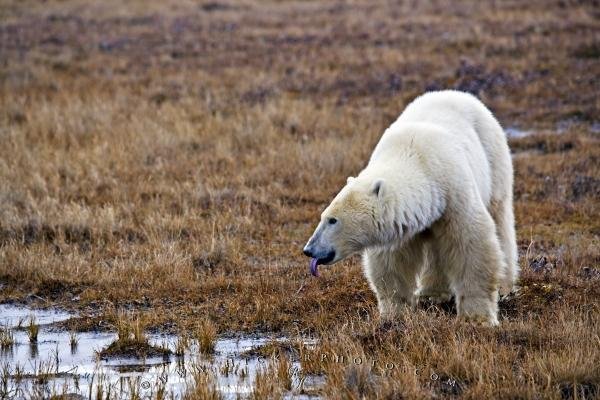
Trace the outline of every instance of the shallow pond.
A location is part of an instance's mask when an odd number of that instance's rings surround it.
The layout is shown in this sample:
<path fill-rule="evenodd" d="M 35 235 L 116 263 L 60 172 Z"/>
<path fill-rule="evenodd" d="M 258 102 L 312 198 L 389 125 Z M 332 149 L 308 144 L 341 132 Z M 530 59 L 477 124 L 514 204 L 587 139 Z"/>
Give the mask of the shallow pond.
<path fill-rule="evenodd" d="M 71 398 L 95 396 L 100 389 L 105 393 L 109 390 L 118 397 L 129 397 L 135 392 L 142 398 L 154 398 L 160 391 L 179 399 L 192 386 L 200 374 L 209 374 L 216 389 L 226 398 L 244 397 L 252 393 L 257 373 L 268 367 L 271 359 L 258 357 L 255 352 L 249 352 L 273 341 L 286 341 L 283 337 L 245 336 L 217 339 L 213 356 L 202 356 L 194 344 L 190 345 L 183 356 L 154 357 L 145 359 L 119 358 L 100 359 L 97 353 L 115 340 L 118 335 L 108 332 L 90 332 L 74 333 L 77 344 L 72 346 L 72 333 L 57 330 L 50 324 L 71 318 L 73 315 L 55 310 L 37 310 L 9 305 L 0 305 L 0 323 L 5 331 L 11 331 L 14 344 L 0 348 L 0 398 L 46 398 L 54 394 L 74 394 Z M 304 393 L 309 393 L 324 383 L 323 377 L 302 375 L 299 362 L 292 360 L 290 372 L 292 387 L 288 397 L 311 397 Z M 147 334 L 150 344 L 169 348 L 174 352 L 179 337 L 173 335 Z M 30 343 L 26 328 L 32 315 L 40 326 L 37 343 Z M 304 345 L 313 347 L 314 341 L 305 339 Z"/>
<path fill-rule="evenodd" d="M 509 127 L 504 129 L 505 133 L 508 138 L 520 138 L 524 137 L 529 136 L 535 133 L 535 131 L 529 130 L 525 130 L 515 127 Z"/>

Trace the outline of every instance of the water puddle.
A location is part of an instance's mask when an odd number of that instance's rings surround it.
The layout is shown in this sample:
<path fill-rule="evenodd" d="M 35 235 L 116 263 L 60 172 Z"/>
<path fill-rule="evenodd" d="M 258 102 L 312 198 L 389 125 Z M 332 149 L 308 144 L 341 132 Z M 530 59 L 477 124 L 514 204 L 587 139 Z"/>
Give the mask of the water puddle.
<path fill-rule="evenodd" d="M 207 356 L 200 353 L 197 344 L 192 342 L 181 356 L 170 355 L 143 359 L 129 358 L 100 358 L 98 352 L 117 339 L 116 333 L 104 332 L 89 332 L 73 333 L 56 330 L 51 324 L 71 318 L 73 315 L 55 310 L 36 310 L 9 305 L 0 305 L 0 321 L 2 333 L 0 337 L 0 398 L 47 398 L 57 394 L 69 394 L 71 398 L 96 398 L 100 391 L 105 395 L 109 392 L 118 398 L 138 396 L 142 398 L 154 398 L 161 394 L 165 397 L 179 399 L 196 384 L 211 383 L 225 399 L 245 397 L 253 393 L 258 373 L 264 373 L 275 362 L 269 356 L 260 356 L 256 349 L 274 342 L 285 342 L 289 339 L 281 337 L 253 336 L 221 338 L 216 341 L 214 354 Z M 323 377 L 303 375 L 299 361 L 291 359 L 289 363 L 289 377 L 291 385 L 287 398 L 317 398 L 313 394 L 325 382 Z M 175 352 L 179 339 L 176 335 L 146 334 L 150 345 L 166 347 Z M 37 343 L 30 343 L 28 327 L 32 316 L 39 326 Z M 309 348 L 315 345 L 315 341 L 306 339 L 301 342 Z"/>
<path fill-rule="evenodd" d="M 528 130 L 524 130 L 516 127 L 507 127 L 509 128 L 505 128 L 505 133 L 508 138 L 522 138 L 528 136 L 529 136 L 535 133 L 535 131 Z"/>
<path fill-rule="evenodd" d="M 75 315 L 56 309 L 39 309 L 33 310 L 29 308 L 7 304 L 0 304 L 0 326 L 8 326 L 12 327 L 21 326 L 26 326 L 32 316 L 35 317 L 35 322 L 39 325 L 47 325 L 67 320 L 73 317 Z"/>
<path fill-rule="evenodd" d="M 580 120 L 576 118 L 569 118 L 558 121 L 554 129 L 549 131 L 545 130 L 543 131 L 544 133 L 551 132 L 555 134 L 563 134 L 569 132 L 570 129 L 581 124 Z M 507 138 L 522 138 L 533 135 L 540 131 L 529 129 L 524 129 L 517 127 L 512 127 L 508 127 L 504 129 Z M 583 126 L 588 126 L 590 132 L 595 133 L 600 133 L 600 121 L 594 121 L 589 124 L 589 126 L 586 122 Z"/>

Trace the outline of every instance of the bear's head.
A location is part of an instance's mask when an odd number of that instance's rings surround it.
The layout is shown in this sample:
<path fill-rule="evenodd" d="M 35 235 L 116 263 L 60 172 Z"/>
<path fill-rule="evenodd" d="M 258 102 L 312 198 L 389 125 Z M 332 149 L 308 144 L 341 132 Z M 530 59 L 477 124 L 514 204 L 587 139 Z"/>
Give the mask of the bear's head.
<path fill-rule="evenodd" d="M 321 213 L 321 220 L 319 224 L 303 250 L 304 254 L 311 258 L 311 273 L 317 276 L 317 266 L 321 264 L 333 264 L 369 246 L 377 244 L 380 226 L 378 226 L 383 211 L 385 195 L 384 181 L 380 179 L 375 179 L 365 176 L 360 176 L 356 178 L 348 178 L 347 184 L 337 195 L 328 207 Z"/>

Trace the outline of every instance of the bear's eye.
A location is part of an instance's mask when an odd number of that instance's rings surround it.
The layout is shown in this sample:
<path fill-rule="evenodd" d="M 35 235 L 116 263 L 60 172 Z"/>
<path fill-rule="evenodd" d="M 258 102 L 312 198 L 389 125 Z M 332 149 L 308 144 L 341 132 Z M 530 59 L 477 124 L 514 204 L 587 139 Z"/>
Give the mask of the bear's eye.
<path fill-rule="evenodd" d="M 329 218 L 328 221 L 329 224 L 332 225 L 336 224 L 337 223 L 337 219 L 335 218 Z"/>

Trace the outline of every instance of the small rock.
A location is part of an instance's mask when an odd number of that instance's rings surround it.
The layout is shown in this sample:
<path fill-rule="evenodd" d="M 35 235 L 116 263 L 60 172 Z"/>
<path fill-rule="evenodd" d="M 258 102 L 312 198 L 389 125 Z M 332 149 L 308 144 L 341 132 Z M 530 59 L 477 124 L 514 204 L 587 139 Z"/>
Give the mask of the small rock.
<path fill-rule="evenodd" d="M 600 278 L 600 270 L 599 270 L 595 268 L 588 267 L 584 267 L 580 270 L 579 275 L 581 277 L 588 280 L 592 279 L 596 279 Z"/>
<path fill-rule="evenodd" d="M 546 256 L 539 256 L 529 262 L 529 267 L 535 272 L 548 272 L 554 269 L 554 265 L 550 262 L 548 260 Z"/>

